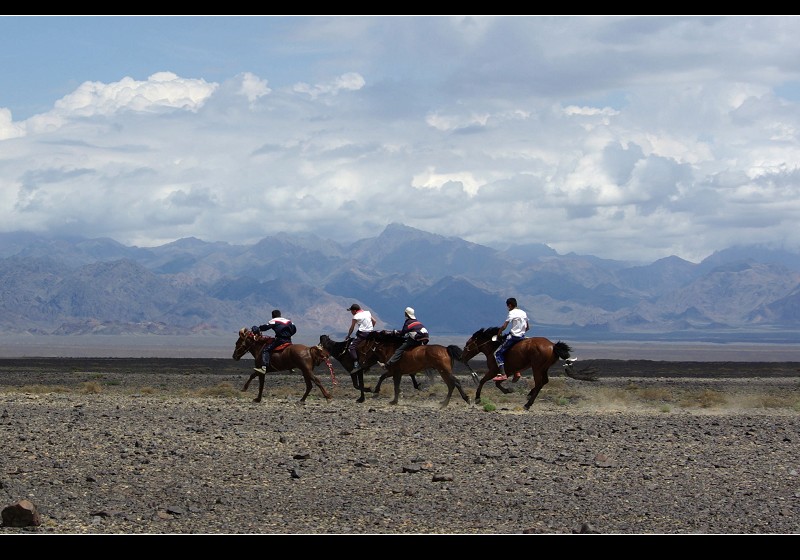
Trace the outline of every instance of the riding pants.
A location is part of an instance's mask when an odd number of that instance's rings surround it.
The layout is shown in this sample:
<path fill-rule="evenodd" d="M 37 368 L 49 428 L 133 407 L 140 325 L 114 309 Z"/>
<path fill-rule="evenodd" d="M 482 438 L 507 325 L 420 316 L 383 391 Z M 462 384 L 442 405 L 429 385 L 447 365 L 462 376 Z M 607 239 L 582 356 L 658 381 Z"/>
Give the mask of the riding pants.
<path fill-rule="evenodd" d="M 387 366 L 393 364 L 397 362 L 401 359 L 403 353 L 408 349 L 418 346 L 423 342 L 408 338 L 396 349 L 394 353 L 386 363 Z"/>
<path fill-rule="evenodd" d="M 271 352 L 273 349 L 285 343 L 290 342 L 290 340 L 286 339 L 279 339 L 277 338 L 265 346 L 262 351 L 262 362 L 265 367 L 269 368 Z"/>
<path fill-rule="evenodd" d="M 348 349 L 350 355 L 354 362 L 359 362 L 358 351 L 358 347 L 362 341 L 366 341 L 367 337 L 369 336 L 369 332 L 357 331 L 356 335 L 350 342 Z"/>
<path fill-rule="evenodd" d="M 508 335 L 499 348 L 495 352 L 495 356 L 497 364 L 500 368 L 504 366 L 505 355 L 508 350 L 514 345 L 525 338 L 524 336 L 518 337 L 512 335 Z"/>

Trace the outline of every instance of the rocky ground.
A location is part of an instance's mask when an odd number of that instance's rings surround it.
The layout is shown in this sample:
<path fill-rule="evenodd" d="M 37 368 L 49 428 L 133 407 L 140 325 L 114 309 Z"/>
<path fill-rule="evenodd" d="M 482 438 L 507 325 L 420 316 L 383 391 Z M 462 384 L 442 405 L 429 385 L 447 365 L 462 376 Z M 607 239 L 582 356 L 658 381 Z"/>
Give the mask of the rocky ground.
<path fill-rule="evenodd" d="M 800 363 L 667 362 L 640 360 L 590 360 L 581 364 L 599 372 L 595 383 L 565 378 L 557 365 L 551 369 L 551 380 L 529 411 L 523 410 L 529 379 L 512 386 L 516 392 L 505 396 L 490 383 L 483 387 L 483 403 L 473 403 L 475 387 L 464 369 L 457 372 L 471 401 L 468 405 L 455 394 L 447 409 L 438 407 L 446 392 L 442 380 L 421 375 L 424 389 L 417 391 L 405 377 L 399 404 L 393 406 L 391 381 L 361 404 L 347 374 L 335 366 L 332 374 L 324 364 L 315 371 L 334 397 L 327 403 L 315 387 L 304 404 L 297 403 L 305 388 L 300 375 L 269 374 L 263 402 L 253 402 L 258 384 L 241 393 L 253 360 L 0 358 L 0 508 L 25 498 L 37 506 L 43 522 L 36 527 L 0 527 L 0 535 L 93 534 L 546 534 L 596 533 L 609 534 L 797 534 L 800 525 Z"/>

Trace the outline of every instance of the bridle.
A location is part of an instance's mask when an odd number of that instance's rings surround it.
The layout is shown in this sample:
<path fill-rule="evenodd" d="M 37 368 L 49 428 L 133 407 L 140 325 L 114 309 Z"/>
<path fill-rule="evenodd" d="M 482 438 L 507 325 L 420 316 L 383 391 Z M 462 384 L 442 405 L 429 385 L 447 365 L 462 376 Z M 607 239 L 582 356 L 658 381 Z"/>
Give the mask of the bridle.
<path fill-rule="evenodd" d="M 463 352 L 465 353 L 474 352 L 474 356 L 480 353 L 486 353 L 486 351 L 480 349 L 485 346 L 491 342 L 491 338 L 484 340 L 479 343 L 475 341 L 473 336 L 465 345 Z M 472 348 L 474 345 L 474 351 Z"/>

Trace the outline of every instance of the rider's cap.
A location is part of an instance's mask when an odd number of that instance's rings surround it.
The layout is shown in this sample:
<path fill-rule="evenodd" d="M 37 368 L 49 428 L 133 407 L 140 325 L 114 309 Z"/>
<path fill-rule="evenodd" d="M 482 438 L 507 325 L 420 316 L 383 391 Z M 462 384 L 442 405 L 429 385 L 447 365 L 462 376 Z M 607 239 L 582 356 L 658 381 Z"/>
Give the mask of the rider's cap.
<path fill-rule="evenodd" d="M 405 313 L 409 318 L 413 319 L 417 318 L 415 316 L 415 311 L 412 307 L 408 307 L 406 308 L 405 309 Z"/>
<path fill-rule="evenodd" d="M 360 310 L 361 308 L 359 304 L 355 303 L 354 303 L 347 309 L 350 310 Z"/>

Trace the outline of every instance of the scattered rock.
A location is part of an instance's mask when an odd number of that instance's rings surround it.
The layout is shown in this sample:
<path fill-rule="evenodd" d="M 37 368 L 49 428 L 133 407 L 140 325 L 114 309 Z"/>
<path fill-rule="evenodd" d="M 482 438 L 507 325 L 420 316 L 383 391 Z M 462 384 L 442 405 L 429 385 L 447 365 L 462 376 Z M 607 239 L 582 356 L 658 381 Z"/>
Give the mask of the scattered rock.
<path fill-rule="evenodd" d="M 41 525 L 41 516 L 36 507 L 32 502 L 26 499 L 22 499 L 6 507 L 2 510 L 2 520 L 3 526 L 12 527 L 22 527 L 37 526 Z"/>

